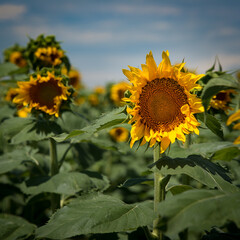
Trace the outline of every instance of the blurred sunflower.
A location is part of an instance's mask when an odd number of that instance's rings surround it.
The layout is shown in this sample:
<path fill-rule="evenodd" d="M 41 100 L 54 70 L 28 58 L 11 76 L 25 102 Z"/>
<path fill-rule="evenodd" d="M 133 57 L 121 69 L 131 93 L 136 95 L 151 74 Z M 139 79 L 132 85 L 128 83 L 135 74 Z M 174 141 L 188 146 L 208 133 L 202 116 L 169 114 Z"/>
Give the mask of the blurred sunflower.
<path fill-rule="evenodd" d="M 230 116 L 227 121 L 227 125 L 229 125 L 234 122 L 238 120 L 240 120 L 240 108 L 239 110 Z M 233 129 L 238 130 L 240 130 L 240 122 L 236 123 L 233 127 Z M 234 142 L 234 144 L 240 144 L 240 136 L 236 138 Z"/>
<path fill-rule="evenodd" d="M 161 152 L 165 151 L 171 143 L 174 143 L 176 138 L 185 143 L 185 134 L 189 134 L 191 132 L 199 133 L 198 127 L 200 124 L 193 115 L 197 113 L 204 111 L 201 100 L 193 93 L 193 89 L 201 89 L 201 86 L 195 83 L 205 75 L 198 75 L 188 72 L 183 72 L 180 70 L 184 67 L 184 63 L 179 64 L 172 66 L 169 57 L 168 51 L 162 53 L 162 61 L 157 67 L 151 51 L 146 57 L 146 64 L 142 64 L 142 70 L 129 66 L 130 70 L 123 69 L 123 72 L 132 84 L 129 90 L 132 95 L 128 98 L 124 98 L 124 101 L 128 103 L 130 107 L 127 108 L 128 113 L 132 116 L 131 120 L 128 122 L 133 124 L 131 130 L 131 139 L 130 146 L 132 147 L 136 141 L 141 140 L 141 146 L 148 141 L 151 148 L 156 142 L 161 142 Z"/>
<path fill-rule="evenodd" d="M 125 103 L 122 100 L 122 99 L 124 96 L 125 91 L 129 89 L 130 85 L 128 83 L 124 82 L 120 82 L 116 84 L 114 84 L 111 88 L 110 93 L 110 97 L 112 101 L 113 101 L 115 105 L 120 106 L 121 106 Z"/>
<path fill-rule="evenodd" d="M 57 118 L 59 115 L 59 111 L 62 101 L 67 99 L 70 94 L 68 91 L 69 88 L 67 87 L 61 82 L 62 78 L 56 76 L 52 73 L 48 71 L 46 76 L 41 76 L 39 73 L 36 78 L 31 75 L 29 81 L 22 82 L 18 82 L 19 87 L 17 96 L 13 100 L 13 102 L 24 106 L 28 106 L 30 110 L 34 108 L 35 109 L 40 110 L 50 115 L 55 115 Z"/>
<path fill-rule="evenodd" d="M 232 110 L 232 109 L 229 105 L 231 102 L 233 95 L 234 94 L 237 92 L 229 88 L 229 90 L 223 90 L 221 91 L 211 99 L 210 104 L 211 107 L 218 110 L 223 110 L 227 112 L 228 110 Z"/>
<path fill-rule="evenodd" d="M 50 47 L 41 47 L 36 50 L 35 54 L 36 58 L 41 60 L 42 61 L 47 63 L 48 64 L 55 66 L 61 64 L 62 62 L 61 58 L 64 56 L 63 50 L 59 49 L 55 48 L 57 47 L 52 47 L 48 46 Z"/>
<path fill-rule="evenodd" d="M 61 73 L 64 74 L 69 77 L 69 85 L 70 85 L 77 90 L 81 89 L 83 86 L 81 82 L 81 76 L 80 72 L 73 68 L 72 67 L 68 73 L 66 66 L 61 69 Z"/>
<path fill-rule="evenodd" d="M 97 95 L 98 94 L 93 93 L 89 95 L 88 98 L 89 103 L 93 106 L 97 106 L 99 103 L 99 99 Z"/>
<path fill-rule="evenodd" d="M 11 102 L 12 102 L 13 99 L 17 96 L 18 92 L 18 88 L 9 88 L 6 94 L 5 99 L 6 101 Z"/>
<path fill-rule="evenodd" d="M 114 128 L 109 131 L 109 133 L 112 139 L 117 142 L 125 142 L 127 141 L 129 136 L 129 132 L 126 128 L 122 127 L 116 127 L 118 128 Z"/>
<path fill-rule="evenodd" d="M 9 59 L 10 62 L 15 64 L 20 67 L 24 67 L 28 64 L 27 63 L 26 59 L 24 59 L 23 54 L 19 51 L 14 51 L 10 54 Z"/>
<path fill-rule="evenodd" d="M 101 86 L 98 86 L 94 88 L 94 92 L 99 95 L 101 95 L 105 93 L 106 92 L 105 88 Z"/>

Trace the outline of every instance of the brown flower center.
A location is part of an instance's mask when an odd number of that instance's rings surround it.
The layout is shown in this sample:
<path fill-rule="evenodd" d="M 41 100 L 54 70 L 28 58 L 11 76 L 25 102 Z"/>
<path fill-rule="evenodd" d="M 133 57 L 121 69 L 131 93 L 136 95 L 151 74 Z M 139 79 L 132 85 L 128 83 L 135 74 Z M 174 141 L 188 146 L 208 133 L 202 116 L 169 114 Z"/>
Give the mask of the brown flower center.
<path fill-rule="evenodd" d="M 141 117 L 141 121 L 149 128 L 155 131 L 159 131 L 160 130 L 169 132 L 185 120 L 185 115 L 181 111 L 182 106 L 188 103 L 187 96 L 184 92 L 183 87 L 178 84 L 175 80 L 168 78 L 164 78 L 160 79 L 158 78 L 153 80 L 143 87 L 142 92 L 139 98 L 139 104 L 140 108 L 139 113 Z"/>
<path fill-rule="evenodd" d="M 30 89 L 30 96 L 33 102 L 34 103 L 38 103 L 41 107 L 43 106 L 47 106 L 48 109 L 52 109 L 55 104 L 55 97 L 60 96 L 62 95 L 62 91 L 61 87 L 58 86 L 58 82 L 54 79 L 53 78 L 48 81 L 49 82 L 44 82 L 36 84 L 37 85 L 32 85 Z"/>
<path fill-rule="evenodd" d="M 222 101 L 226 100 L 224 101 L 226 101 L 228 97 L 228 94 L 225 92 L 219 92 L 214 99 Z"/>

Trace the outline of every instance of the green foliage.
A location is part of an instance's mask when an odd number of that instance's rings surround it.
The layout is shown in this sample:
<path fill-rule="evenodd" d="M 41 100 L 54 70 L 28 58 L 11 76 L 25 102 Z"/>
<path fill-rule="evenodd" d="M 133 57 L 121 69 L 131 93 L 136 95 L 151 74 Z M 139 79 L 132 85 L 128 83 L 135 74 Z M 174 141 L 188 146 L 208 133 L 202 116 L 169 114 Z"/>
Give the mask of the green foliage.
<path fill-rule="evenodd" d="M 92 172 L 81 173 L 77 172 L 62 172 L 64 173 L 59 173 L 50 178 L 48 177 L 35 178 L 27 180 L 27 181 L 22 183 L 19 187 L 23 193 L 31 195 L 35 195 L 46 192 L 53 193 L 68 195 L 73 195 L 79 192 L 85 192 L 83 193 L 94 191 L 101 191 L 105 190 L 109 187 L 109 183 L 108 179 L 100 174 Z"/>
<path fill-rule="evenodd" d="M 85 199 L 76 199 L 66 206 L 56 212 L 45 226 L 38 228 L 36 232 L 38 238 L 43 237 L 51 238 L 52 239 L 67 238 L 82 234 L 97 233 L 105 233 L 129 231 L 136 229 L 141 226 L 145 226 L 151 223 L 154 217 L 152 202 L 150 201 L 134 204 L 127 204 L 116 198 L 105 195 L 98 195 Z"/>
<path fill-rule="evenodd" d="M 0 174 L 2 174 L 10 171 L 16 168 L 22 163 L 27 160 L 29 161 L 31 160 L 29 156 L 27 156 L 27 151 L 26 153 L 25 149 L 16 149 L 11 152 L 8 152 L 0 156 Z"/>
<path fill-rule="evenodd" d="M 213 163 L 210 161 L 198 155 L 191 155 L 186 158 L 175 158 L 173 159 L 169 157 L 164 157 L 149 167 L 156 165 L 156 171 L 160 171 L 162 174 L 167 175 L 185 174 L 189 176 L 210 188 L 215 188 L 216 186 L 219 190 L 228 191 L 236 191 L 234 186 L 229 183 L 231 180 L 227 174 L 225 169 L 218 165 Z"/>
<path fill-rule="evenodd" d="M 11 75 L 12 73 L 18 69 L 18 68 L 15 64 L 8 62 L 4 63 L 1 63 L 0 66 L 0 78 L 2 77 Z"/>
<path fill-rule="evenodd" d="M 172 239 L 178 239 L 178 233 L 179 233 L 188 228 L 189 230 L 194 231 L 193 230 L 199 233 L 203 232 L 205 230 L 209 230 L 213 226 L 221 226 L 230 221 L 234 221 L 239 228 L 240 224 L 240 192 L 225 193 L 221 191 L 215 190 L 190 190 L 174 196 L 159 204 L 159 213 L 163 219 L 161 224 L 166 230 L 166 235 Z"/>
<path fill-rule="evenodd" d="M 36 226 L 28 222 L 24 219 L 23 218 L 7 214 L 0 214 L 0 239 L 5 240 L 28 239 L 26 238 L 30 236 L 31 236 L 36 228 Z"/>
<path fill-rule="evenodd" d="M 104 114 L 98 119 L 92 122 L 90 125 L 79 130 L 75 130 L 65 137 L 65 139 L 76 137 L 83 134 L 86 134 L 86 138 L 87 136 L 89 139 L 89 134 L 93 134 L 97 132 L 98 131 L 106 129 L 120 124 L 126 122 L 126 116 L 123 111 L 124 111 L 124 108 L 123 107 L 112 110 L 111 112 Z"/>
<path fill-rule="evenodd" d="M 219 121 L 213 116 L 207 113 L 199 113 L 197 116 L 199 120 L 205 124 L 208 129 L 212 131 L 212 132 L 218 136 L 223 139 L 223 132 L 222 127 Z"/>

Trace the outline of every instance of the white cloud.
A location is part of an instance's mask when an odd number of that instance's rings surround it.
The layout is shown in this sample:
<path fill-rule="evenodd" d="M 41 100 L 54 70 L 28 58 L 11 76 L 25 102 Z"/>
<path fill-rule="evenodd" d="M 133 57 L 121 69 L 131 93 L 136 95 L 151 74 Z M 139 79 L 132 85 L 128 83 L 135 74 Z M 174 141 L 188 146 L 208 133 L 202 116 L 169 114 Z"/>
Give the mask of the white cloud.
<path fill-rule="evenodd" d="M 166 40 L 166 35 L 161 35 L 158 31 L 154 31 L 147 29 L 145 31 L 135 30 L 133 33 L 131 30 L 121 29 L 113 30 L 111 29 L 103 30 L 100 28 L 92 30 L 84 30 L 78 27 L 61 26 L 63 25 L 58 26 L 50 27 L 46 25 L 40 25 L 36 26 L 30 25 L 20 25 L 12 27 L 13 32 L 19 37 L 24 38 L 28 35 L 33 38 L 41 34 L 52 35 L 56 35 L 59 40 L 74 44 L 98 44 L 119 43 L 144 42 L 159 42 L 162 40 Z"/>
<path fill-rule="evenodd" d="M 3 4 L 1 5 L 0 6 L 0 20 L 9 20 L 16 19 L 23 15 L 27 10 L 26 6 L 24 5 L 19 5 L 7 4 Z"/>
<path fill-rule="evenodd" d="M 149 4 L 145 5 L 136 3 L 135 5 L 125 4 L 116 4 L 105 6 L 104 5 L 104 10 L 106 11 L 110 11 L 115 13 L 128 14 L 149 14 L 168 15 L 176 15 L 180 13 L 180 9 L 176 7 L 169 6 L 165 6 L 147 5 Z"/>

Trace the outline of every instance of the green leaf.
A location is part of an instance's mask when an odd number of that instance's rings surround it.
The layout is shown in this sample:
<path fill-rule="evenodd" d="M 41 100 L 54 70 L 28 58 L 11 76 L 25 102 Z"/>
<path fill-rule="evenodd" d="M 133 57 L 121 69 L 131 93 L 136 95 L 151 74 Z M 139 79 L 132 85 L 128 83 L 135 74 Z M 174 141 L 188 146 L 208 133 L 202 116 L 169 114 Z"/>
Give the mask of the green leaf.
<path fill-rule="evenodd" d="M 177 195 L 175 195 L 160 203 L 159 206 L 159 214 L 166 220 L 165 224 L 167 229 L 165 234 L 172 239 L 176 239 L 179 232 L 180 232 L 188 228 L 195 231 L 199 232 L 203 232 L 204 230 L 208 230 L 213 226 L 221 226 L 230 220 L 234 222 L 240 228 L 240 192 L 230 193 L 225 193 L 221 191 L 215 190 L 189 190 Z"/>
<path fill-rule="evenodd" d="M 48 121 L 43 119 L 38 119 L 36 120 L 34 119 L 28 124 L 20 131 L 15 135 L 12 137 L 11 142 L 13 144 L 18 144 L 22 142 L 29 141 L 38 141 L 42 140 L 47 139 L 61 132 L 61 127 L 60 129 L 59 125 L 52 121 Z"/>
<path fill-rule="evenodd" d="M 154 218 L 153 205 L 153 201 L 146 201 L 141 203 L 131 204 L 127 204 L 113 197 L 105 195 L 99 195 L 89 199 L 78 199 L 72 202 L 68 205 L 59 210 L 52 216 L 47 224 L 37 229 L 36 233 L 38 237 L 43 237 L 57 239 L 69 238 L 80 234 L 101 233 L 121 232 L 134 230 L 141 226 L 145 226 L 152 223 Z"/>
<path fill-rule="evenodd" d="M 62 172 L 50 178 L 49 177 L 41 178 L 31 179 L 19 185 L 20 189 L 26 194 L 30 194 L 35 195 L 46 192 L 69 195 L 73 195 L 79 192 L 99 191 L 103 191 L 109 187 L 109 183 L 108 179 L 104 176 L 100 174 L 93 172 L 87 172 L 83 173 L 75 172 Z"/>
<path fill-rule="evenodd" d="M 3 240 L 8 240 L 25 239 L 31 235 L 33 234 L 33 232 L 36 228 L 36 226 L 35 225 L 28 222 L 24 219 L 20 217 L 7 214 L 0 214 L 0 239 Z"/>
<path fill-rule="evenodd" d="M 213 116 L 207 113 L 199 113 L 198 115 L 197 113 L 197 118 L 205 124 L 212 132 L 218 136 L 223 139 L 223 132 L 222 127 L 219 121 Z"/>
<path fill-rule="evenodd" d="M 240 155 L 240 151 L 238 147 L 227 147 L 229 148 L 225 148 L 215 152 L 212 157 L 211 159 L 213 160 L 217 160 L 230 161 L 234 158 Z"/>
<path fill-rule="evenodd" d="M 223 141 L 214 141 L 212 142 L 208 142 L 196 144 L 192 144 L 188 149 L 184 148 L 180 148 L 180 147 L 176 145 L 171 147 L 171 152 L 170 150 L 169 156 L 173 158 L 176 157 L 186 157 L 193 154 L 198 153 L 199 155 L 203 155 L 204 157 L 208 157 L 212 156 L 212 153 L 228 147 L 232 147 L 235 145 L 231 142 Z"/>
<path fill-rule="evenodd" d="M 156 170 L 161 172 L 161 174 L 168 175 L 186 174 L 187 175 L 207 186 L 211 188 L 215 188 L 216 187 L 221 190 L 229 192 L 233 192 L 236 191 L 236 187 L 230 183 L 232 181 L 227 174 L 225 169 L 224 169 L 219 165 L 215 164 L 199 155 L 191 155 L 186 158 L 175 158 L 173 159 L 169 157 L 164 157 L 159 160 L 154 164 L 149 167 L 156 165 Z"/>
<path fill-rule="evenodd" d="M 143 178 L 134 178 L 128 179 L 120 186 L 123 187 L 127 188 L 135 185 L 140 184 L 151 182 L 153 182 L 153 179 L 146 178 L 142 177 Z"/>
<path fill-rule="evenodd" d="M 188 190 L 192 190 L 194 188 L 188 185 L 175 185 L 166 190 L 169 191 L 174 195 L 179 194 Z"/>
<path fill-rule="evenodd" d="M 10 171 L 18 167 L 23 161 L 30 160 L 30 157 L 28 157 L 25 150 L 21 149 L 15 149 L 14 151 L 6 153 L 0 156 L 0 174 L 2 174 Z"/>
<path fill-rule="evenodd" d="M 123 113 L 124 107 L 116 109 L 108 113 L 103 114 L 100 118 L 96 120 L 88 126 L 83 128 L 79 130 L 75 130 L 70 133 L 66 138 L 66 139 L 70 138 L 77 137 L 77 136 L 85 133 L 90 134 L 96 133 L 96 132 L 104 129 L 109 128 L 122 123 L 126 120 L 126 114 Z M 89 134 L 88 137 L 89 139 Z"/>
<path fill-rule="evenodd" d="M 9 62 L 7 62 L 5 63 L 0 64 L 0 77 L 2 77 L 7 76 L 11 74 L 11 72 L 15 71 L 20 68 L 16 67 L 18 66 L 14 64 Z"/>
<path fill-rule="evenodd" d="M 30 118 L 24 118 L 14 117 L 16 118 L 11 118 L 7 119 L 3 122 L 2 122 L 0 126 L 0 130 L 5 138 L 10 138 L 17 134 L 18 133 L 29 124 L 34 120 Z"/>
<path fill-rule="evenodd" d="M 207 110 L 209 104 L 212 97 L 222 90 L 233 89 L 239 88 L 239 85 L 236 79 L 231 76 L 232 75 L 226 74 L 221 75 L 221 76 L 210 79 L 203 89 L 202 96 L 201 96 L 204 108 Z"/>

